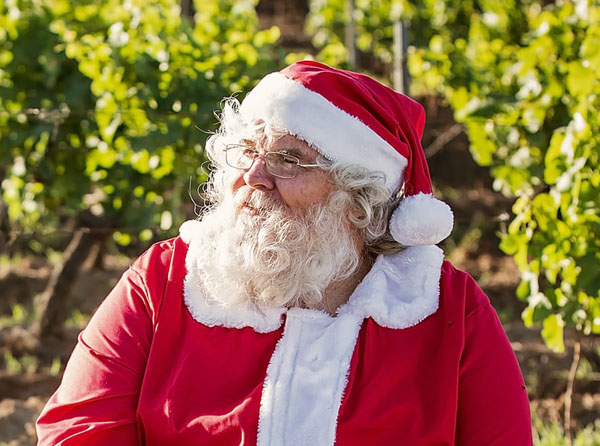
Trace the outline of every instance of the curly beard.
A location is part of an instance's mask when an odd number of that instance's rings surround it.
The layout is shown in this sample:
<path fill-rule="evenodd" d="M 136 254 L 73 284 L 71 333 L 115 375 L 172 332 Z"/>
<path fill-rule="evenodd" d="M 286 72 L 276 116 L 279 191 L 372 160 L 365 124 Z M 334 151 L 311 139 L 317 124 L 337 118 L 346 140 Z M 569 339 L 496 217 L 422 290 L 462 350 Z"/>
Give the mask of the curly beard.
<path fill-rule="evenodd" d="M 204 288 L 211 298 L 222 304 L 233 305 L 249 302 L 262 307 L 313 307 L 322 301 L 324 290 L 333 282 L 349 277 L 358 269 L 360 262 L 360 253 L 357 248 L 352 230 L 341 203 L 345 203 L 342 190 L 333 192 L 325 203 L 315 204 L 306 211 L 293 213 L 281 203 L 271 198 L 265 193 L 249 189 L 224 197 L 222 202 L 203 217 L 198 233 L 204 252 L 195 259 L 196 267 L 200 270 Z"/>

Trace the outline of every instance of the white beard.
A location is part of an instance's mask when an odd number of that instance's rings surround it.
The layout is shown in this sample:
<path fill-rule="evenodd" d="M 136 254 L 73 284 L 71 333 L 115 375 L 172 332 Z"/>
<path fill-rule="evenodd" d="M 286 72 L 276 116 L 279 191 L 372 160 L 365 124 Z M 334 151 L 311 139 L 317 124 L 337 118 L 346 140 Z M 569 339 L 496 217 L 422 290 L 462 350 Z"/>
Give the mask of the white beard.
<path fill-rule="evenodd" d="M 351 276 L 359 266 L 360 258 L 351 229 L 340 203 L 345 201 L 338 195 L 346 192 L 334 192 L 325 204 L 315 205 L 301 215 L 292 215 L 279 203 L 267 197 L 265 193 L 250 190 L 244 191 L 238 190 L 234 196 L 228 195 L 223 201 L 204 216 L 196 233 L 204 252 L 196 257 L 196 265 L 199 269 L 204 288 L 211 298 L 224 305 L 235 305 L 249 302 L 260 307 L 287 307 L 298 306 L 311 308 L 322 301 L 324 290 L 333 282 Z"/>

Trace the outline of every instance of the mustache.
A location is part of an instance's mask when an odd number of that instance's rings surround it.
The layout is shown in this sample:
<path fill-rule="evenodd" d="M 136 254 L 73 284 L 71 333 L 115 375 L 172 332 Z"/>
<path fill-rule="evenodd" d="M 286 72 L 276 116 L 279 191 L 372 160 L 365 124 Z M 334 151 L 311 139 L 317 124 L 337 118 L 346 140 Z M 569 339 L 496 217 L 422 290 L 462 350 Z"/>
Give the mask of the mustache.
<path fill-rule="evenodd" d="M 266 215 L 266 213 L 274 211 L 280 211 L 284 210 L 284 205 L 282 201 L 267 193 L 251 190 L 240 192 L 238 197 L 236 197 L 236 201 L 239 208 L 246 206 L 256 209 L 261 215 Z"/>

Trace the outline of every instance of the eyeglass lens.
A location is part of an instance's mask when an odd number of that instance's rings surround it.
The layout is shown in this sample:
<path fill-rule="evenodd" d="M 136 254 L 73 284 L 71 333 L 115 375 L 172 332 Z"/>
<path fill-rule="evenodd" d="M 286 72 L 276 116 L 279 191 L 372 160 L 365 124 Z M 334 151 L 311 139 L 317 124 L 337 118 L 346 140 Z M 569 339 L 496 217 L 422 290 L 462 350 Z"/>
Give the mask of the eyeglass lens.
<path fill-rule="evenodd" d="M 298 159 L 290 155 L 276 152 L 268 152 L 261 155 L 257 152 L 245 146 L 229 146 L 226 151 L 226 160 L 228 164 L 235 168 L 246 169 L 250 168 L 258 157 L 262 157 L 265 161 L 267 171 L 273 175 L 285 178 L 292 178 L 296 176 L 298 167 Z"/>

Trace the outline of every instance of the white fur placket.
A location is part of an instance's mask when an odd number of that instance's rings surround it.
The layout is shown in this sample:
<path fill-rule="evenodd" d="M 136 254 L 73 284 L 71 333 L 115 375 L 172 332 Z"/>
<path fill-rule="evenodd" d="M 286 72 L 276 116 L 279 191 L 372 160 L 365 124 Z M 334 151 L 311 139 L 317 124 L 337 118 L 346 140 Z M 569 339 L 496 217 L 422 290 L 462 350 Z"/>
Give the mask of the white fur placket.
<path fill-rule="evenodd" d="M 338 414 L 344 389 L 346 385 L 350 362 L 362 320 L 354 315 L 348 314 L 334 318 L 324 313 L 312 310 L 293 308 L 288 311 L 283 336 L 278 343 L 267 370 L 261 401 L 257 444 L 261 446 L 290 445 L 334 445 Z"/>

